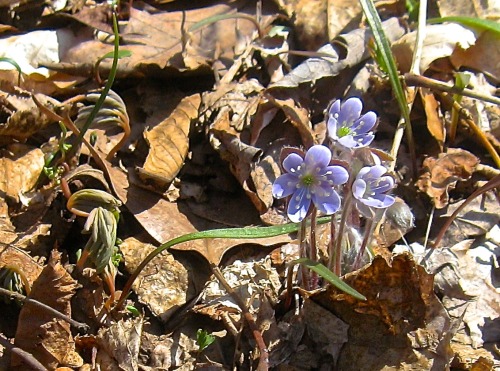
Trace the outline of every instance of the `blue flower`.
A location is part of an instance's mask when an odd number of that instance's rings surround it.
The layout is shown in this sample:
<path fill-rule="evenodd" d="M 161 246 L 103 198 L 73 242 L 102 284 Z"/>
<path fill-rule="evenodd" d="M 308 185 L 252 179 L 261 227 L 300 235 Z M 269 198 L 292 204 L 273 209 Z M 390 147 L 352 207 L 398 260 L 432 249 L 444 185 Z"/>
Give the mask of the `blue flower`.
<path fill-rule="evenodd" d="M 333 187 L 347 182 L 349 175 L 345 168 L 340 166 L 330 165 L 332 154 L 330 150 L 326 147 L 321 145 L 315 145 L 308 150 L 305 156 L 301 156 L 297 153 L 291 153 L 284 159 L 282 165 L 286 173 L 278 177 L 273 185 L 272 192 L 274 197 L 279 198 L 291 196 L 288 206 L 287 213 L 291 221 L 296 222 L 301 222 L 307 215 L 312 201 L 318 210 L 328 215 L 335 213 L 340 207 L 341 200 L 338 194 Z"/>
<path fill-rule="evenodd" d="M 352 187 L 352 192 L 359 210 L 366 216 L 373 216 L 373 212 L 370 210 L 371 208 L 380 209 L 386 208 L 392 205 L 395 201 L 394 197 L 386 194 L 388 192 L 394 187 L 394 179 L 388 175 L 383 175 L 388 171 L 383 165 L 374 165 L 376 166 L 364 167 L 362 168 L 357 175 Z"/>
<path fill-rule="evenodd" d="M 361 116 L 362 106 L 362 102 L 358 97 L 353 97 L 348 99 L 341 104 L 340 100 L 335 101 L 329 109 L 328 120 L 327 124 L 329 137 L 334 141 L 347 148 L 353 149 L 365 147 L 373 141 L 374 137 L 372 130 L 377 120 L 377 116 L 374 112 L 370 111 Z"/>

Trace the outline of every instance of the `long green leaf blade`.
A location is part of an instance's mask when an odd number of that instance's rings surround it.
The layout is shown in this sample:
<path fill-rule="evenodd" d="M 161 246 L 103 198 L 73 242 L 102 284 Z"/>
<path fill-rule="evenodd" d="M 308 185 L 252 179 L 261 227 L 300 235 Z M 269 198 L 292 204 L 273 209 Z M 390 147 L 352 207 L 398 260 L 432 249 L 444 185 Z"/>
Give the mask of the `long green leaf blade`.
<path fill-rule="evenodd" d="M 353 288 L 348 285 L 343 281 L 335 274 L 322 264 L 311 260 L 307 258 L 302 258 L 292 261 L 293 264 L 301 264 L 312 270 L 336 287 L 341 290 L 357 299 L 365 301 L 367 298 Z"/>
<path fill-rule="evenodd" d="M 427 20 L 427 24 L 435 24 L 447 22 L 451 22 L 458 23 L 470 28 L 482 31 L 492 31 L 499 35 L 500 35 L 500 23 L 494 21 L 472 17 L 456 16 L 450 16 L 448 17 L 434 18 Z"/>

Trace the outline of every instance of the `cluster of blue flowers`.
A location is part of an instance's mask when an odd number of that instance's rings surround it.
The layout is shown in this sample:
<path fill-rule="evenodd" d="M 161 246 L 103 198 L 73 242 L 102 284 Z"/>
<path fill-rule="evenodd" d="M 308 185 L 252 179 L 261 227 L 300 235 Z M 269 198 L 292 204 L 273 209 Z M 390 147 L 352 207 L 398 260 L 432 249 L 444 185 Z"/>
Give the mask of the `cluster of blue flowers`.
<path fill-rule="evenodd" d="M 289 219 L 294 222 L 302 222 L 315 208 L 323 214 L 332 215 L 341 209 L 342 198 L 352 200 L 355 210 L 369 220 L 380 216 L 382 211 L 393 204 L 395 200 L 389 193 L 394 186 L 394 179 L 387 174 L 387 169 L 376 155 L 370 152 L 371 163 L 367 164 L 359 154 L 374 141 L 373 130 L 377 121 L 377 116 L 372 110 L 362 115 L 363 104 L 359 98 L 353 97 L 342 102 L 338 100 L 333 103 L 328 110 L 327 125 L 329 142 L 330 146 L 314 145 L 305 152 L 294 150 L 282 161 L 283 174 L 277 178 L 273 185 L 272 191 L 275 198 L 289 198 L 287 212 Z M 333 164 L 334 153 L 347 164 L 345 165 Z"/>

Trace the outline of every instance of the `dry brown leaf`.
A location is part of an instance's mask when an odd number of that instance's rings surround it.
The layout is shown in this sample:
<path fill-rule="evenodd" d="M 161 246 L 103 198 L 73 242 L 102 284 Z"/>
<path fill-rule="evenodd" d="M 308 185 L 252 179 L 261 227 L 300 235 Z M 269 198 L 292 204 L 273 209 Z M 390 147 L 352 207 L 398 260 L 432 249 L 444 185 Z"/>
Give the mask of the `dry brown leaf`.
<path fill-rule="evenodd" d="M 15 339 L 15 345 L 30 353 L 48 368 L 53 369 L 59 365 L 64 366 L 80 367 L 84 362 L 75 351 L 75 346 L 69 324 L 61 319 L 54 319 L 54 315 L 30 303 L 26 303 L 21 309 Z M 44 268 L 34 283 L 29 297 L 41 302 L 66 315 L 71 318 L 71 305 L 70 301 L 76 290 L 77 284 L 60 263 L 61 254 L 54 250 L 48 263 Z M 11 366 L 23 368 L 21 359 L 13 357 Z"/>
<path fill-rule="evenodd" d="M 152 129 L 144 133 L 145 138 L 150 147 L 149 153 L 142 168 L 138 169 L 139 175 L 142 180 L 147 183 L 153 182 L 158 188 L 163 189 L 169 185 L 181 169 L 188 152 L 189 146 L 189 135 L 190 127 L 193 121 L 198 118 L 198 112 L 201 102 L 201 98 L 198 93 L 183 99 L 169 117 Z"/>
<path fill-rule="evenodd" d="M 340 60 L 339 55 L 330 43 L 320 48 L 318 52 L 327 56 L 309 58 L 301 64 L 295 68 L 281 80 L 271 85 L 270 88 L 298 88 L 300 84 L 314 85 L 317 80 L 328 77 L 333 77 L 338 75 L 347 68 L 357 65 L 370 57 L 370 52 L 367 46 L 372 34 L 368 28 L 353 30 L 352 31 L 339 37 L 339 41 L 346 46 L 347 56 Z M 388 39 L 392 42 L 398 39 L 404 34 L 404 30 L 399 23 L 398 18 L 391 18 L 383 22 L 383 28 Z"/>
<path fill-rule="evenodd" d="M 28 138 L 35 133 L 48 126 L 52 121 L 47 118 L 34 103 L 29 93 L 25 92 L 13 91 L 15 92 L 0 92 L 0 99 L 6 107 L 5 109 L 11 112 L 5 123 L 0 123 L 0 135 L 8 138 L 2 138 L 2 141 L 12 138 L 20 140 Z M 36 94 L 36 99 L 46 106 L 53 106 L 60 105 L 58 101 L 42 94 Z"/>
<path fill-rule="evenodd" d="M 181 264 L 167 251 L 158 256 L 149 263 L 141 272 L 134 283 L 132 288 L 137 295 L 140 302 L 147 305 L 155 316 L 166 322 L 175 311 L 196 293 L 188 291 L 189 286 L 188 273 L 185 267 Z M 144 243 L 132 237 L 127 239 L 120 245 L 120 249 L 123 254 L 125 263 L 126 270 L 131 274 L 150 252 L 156 248 L 152 245 Z"/>
<path fill-rule="evenodd" d="M 462 149 L 449 149 L 447 153 L 441 153 L 437 159 L 430 157 L 424 160 L 423 167 L 425 171 L 416 183 L 420 190 L 427 193 L 433 200 L 436 208 L 440 209 L 444 207 L 448 204 L 448 192 L 455 187 L 457 181 L 461 180 L 463 181 L 469 179 L 480 160 L 471 153 Z"/>
<path fill-rule="evenodd" d="M 8 206 L 4 199 L 0 197 L 0 243 L 3 244 L 8 245 L 12 242 L 17 238 L 17 234 L 15 232 L 15 228 L 10 219 L 9 214 Z"/>
<path fill-rule="evenodd" d="M 102 369 L 109 370 L 138 371 L 139 367 L 139 352 L 141 344 L 141 337 L 143 329 L 144 320 L 143 316 L 126 320 L 121 320 L 113 324 L 108 328 L 103 328 L 99 330 L 98 338 L 99 348 L 97 356 L 97 362 Z"/>
<path fill-rule="evenodd" d="M 455 23 L 426 25 L 426 37 L 424 41 L 420 63 L 420 71 L 423 73 L 428 69 L 431 63 L 440 58 L 448 57 L 461 48 L 466 49 L 475 43 L 476 38 L 473 32 L 466 28 Z M 397 60 L 399 69 L 404 72 L 408 72 L 410 68 L 412 60 L 413 50 L 415 46 L 416 31 L 404 35 L 400 40 L 393 44 L 392 49 L 394 55 Z"/>
<path fill-rule="evenodd" d="M 2 151 L 2 156 L 0 159 L 0 192 L 19 203 L 21 197 L 35 186 L 44 166 L 44 154 L 40 149 L 31 147 L 23 144 L 16 143 L 10 145 Z"/>
<path fill-rule="evenodd" d="M 24 274 L 29 282 L 30 286 L 35 282 L 42 270 L 42 268 L 30 255 L 23 251 L 19 249 L 9 245 L 0 247 L 0 268 L 7 265 L 16 267 L 20 269 Z"/>
<path fill-rule="evenodd" d="M 444 308 L 434 293 L 433 276 L 427 273 L 423 267 L 417 265 L 409 255 L 403 254 L 395 256 L 389 265 L 383 257 L 376 257 L 370 265 L 345 277 L 346 283 L 367 297 L 367 301 L 360 301 L 332 287 L 323 292 L 312 295 L 311 299 L 330 311 L 350 326 L 347 341 L 341 349 L 337 368 L 344 370 L 380 370 L 389 365 L 398 365 L 405 369 L 429 369 L 444 370 L 452 359 L 448 349 L 449 342 L 450 320 Z"/>
<path fill-rule="evenodd" d="M 457 69 L 457 70 L 464 66 L 477 71 L 483 72 L 491 76 L 498 78 L 500 75 L 500 63 L 497 62 L 500 60 L 500 39 L 497 32 L 489 31 L 484 31 L 476 41 L 476 43 L 466 50 L 461 49 L 457 49 L 450 58 L 452 63 Z"/>
<path fill-rule="evenodd" d="M 440 118 L 439 111 L 439 105 L 437 101 L 432 93 L 429 89 L 421 88 L 419 91 L 421 96 L 425 111 L 427 120 L 427 127 L 432 136 L 435 138 L 438 143 L 441 150 L 442 151 L 446 134 L 445 129 L 444 120 Z"/>
<path fill-rule="evenodd" d="M 255 25 L 248 20 L 234 19 L 227 19 L 209 24 L 193 32 L 189 32 L 189 28 L 197 23 L 216 15 L 231 14 L 238 12 L 256 16 L 256 8 L 253 2 L 236 1 L 226 4 L 216 4 L 197 8 L 149 13 L 145 10 L 130 8 L 130 18 L 123 30 L 123 48 L 132 52 L 131 57 L 121 60 L 118 67 L 118 72 L 121 76 L 132 75 L 139 77 L 158 73 L 158 67 L 164 75 L 177 76 L 178 72 L 188 70 L 192 67 L 199 67 L 207 73 L 212 73 L 211 66 L 212 61 L 221 58 L 233 60 L 240 41 L 247 43 L 255 33 Z M 64 60 L 69 68 L 74 69 L 78 66 L 91 66 L 104 54 L 111 52 L 113 48 L 111 44 L 93 40 L 89 37 L 87 42 L 77 44 L 66 53 Z M 260 22 L 263 27 L 272 22 L 276 16 L 272 4 L 264 2 Z M 107 61 L 103 61 L 102 68 L 109 68 L 111 64 Z"/>

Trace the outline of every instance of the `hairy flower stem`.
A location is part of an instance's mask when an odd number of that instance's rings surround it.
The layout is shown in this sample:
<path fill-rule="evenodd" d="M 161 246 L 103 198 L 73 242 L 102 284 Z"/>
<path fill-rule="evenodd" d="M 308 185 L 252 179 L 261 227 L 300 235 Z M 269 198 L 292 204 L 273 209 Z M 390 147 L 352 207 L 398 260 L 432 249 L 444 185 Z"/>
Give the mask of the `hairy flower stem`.
<path fill-rule="evenodd" d="M 317 261 L 318 259 L 316 240 L 316 236 L 317 214 L 317 210 L 315 206 L 313 206 L 310 217 L 310 243 L 309 256 L 312 261 Z M 315 271 L 311 272 L 310 283 L 311 289 L 315 290 L 318 286 L 318 275 Z"/>
<path fill-rule="evenodd" d="M 334 254 L 330 256 L 329 267 L 336 275 L 341 276 L 342 258 L 342 242 L 347 219 L 347 216 L 350 214 L 352 197 L 349 191 L 346 196 L 344 201 L 344 205 L 340 222 L 339 229 L 335 243 L 335 249 Z M 350 189 L 350 183 L 347 188 Z"/>
<path fill-rule="evenodd" d="M 300 258 L 307 257 L 307 233 L 306 235 L 307 222 L 307 218 L 300 222 L 300 227 L 298 235 L 299 243 L 299 254 Z M 300 267 L 302 285 L 305 290 L 310 290 L 310 277 L 306 267 Z"/>
<path fill-rule="evenodd" d="M 365 227 L 365 231 L 363 241 L 354 261 L 352 270 L 354 271 L 359 269 L 361 266 L 362 258 L 365 252 L 366 248 L 367 245 L 371 242 L 372 236 L 373 231 L 376 224 L 373 219 L 368 219 Z"/>

